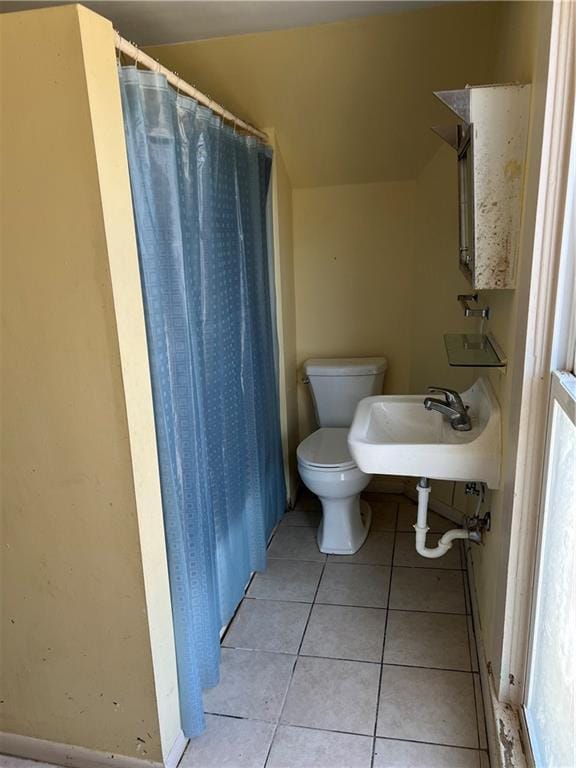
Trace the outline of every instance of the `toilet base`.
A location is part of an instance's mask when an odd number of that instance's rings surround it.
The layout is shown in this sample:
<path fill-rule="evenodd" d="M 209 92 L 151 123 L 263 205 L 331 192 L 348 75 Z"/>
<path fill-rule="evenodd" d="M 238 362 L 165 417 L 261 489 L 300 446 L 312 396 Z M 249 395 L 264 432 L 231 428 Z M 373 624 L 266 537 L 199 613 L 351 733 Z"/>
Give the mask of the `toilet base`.
<path fill-rule="evenodd" d="M 357 496 L 344 499 L 320 498 L 323 513 L 317 536 L 317 541 L 320 551 L 325 554 L 351 555 L 356 553 L 364 543 L 370 529 L 372 514 L 372 510 L 368 503 Z"/>

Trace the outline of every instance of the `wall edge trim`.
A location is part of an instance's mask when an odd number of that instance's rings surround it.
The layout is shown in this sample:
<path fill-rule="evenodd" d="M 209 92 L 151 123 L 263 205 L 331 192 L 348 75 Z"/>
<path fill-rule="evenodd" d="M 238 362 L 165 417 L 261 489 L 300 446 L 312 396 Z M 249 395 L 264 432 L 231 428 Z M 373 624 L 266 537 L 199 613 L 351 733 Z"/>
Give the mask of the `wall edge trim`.
<path fill-rule="evenodd" d="M 528 765 L 522 739 L 522 728 L 519 713 L 514 706 L 498 699 L 494 680 L 487 657 L 481 630 L 478 601 L 475 586 L 473 561 L 470 546 L 466 552 L 467 565 L 467 577 L 475 639 L 478 656 L 478 663 L 490 761 L 493 768 L 527 768 Z"/>
<path fill-rule="evenodd" d="M 164 758 L 164 768 L 177 768 L 178 765 L 189 743 L 189 738 L 180 730 L 168 753 Z"/>
<path fill-rule="evenodd" d="M 181 734 L 181 725 L 175 644 L 168 570 L 156 434 L 147 342 L 130 179 L 113 26 L 109 19 L 83 5 L 76 5 L 83 56 L 82 61 L 99 195 L 101 221 L 106 252 L 114 331 L 115 354 L 120 370 L 122 393 L 121 409 L 127 432 L 127 446 L 140 557 L 139 561 L 146 612 L 147 633 L 155 702 L 155 713 L 159 734 L 159 751 L 165 764 Z M 111 205 L 109 190 L 113 184 L 120 197 Z M 107 103 L 103 104 L 103 83 L 107 78 Z M 125 229 L 123 233 L 118 232 L 118 222 L 121 215 Z"/>
<path fill-rule="evenodd" d="M 5 754 L 20 758 L 52 763 L 70 768 L 102 768 L 106 766 L 115 766 L 115 768 L 175 768 L 181 753 L 177 753 L 176 747 L 181 745 L 181 739 L 185 739 L 182 733 L 170 751 L 165 763 L 90 749 L 86 747 L 61 743 L 23 735 L 3 732 L 0 736 L 0 754 Z"/>

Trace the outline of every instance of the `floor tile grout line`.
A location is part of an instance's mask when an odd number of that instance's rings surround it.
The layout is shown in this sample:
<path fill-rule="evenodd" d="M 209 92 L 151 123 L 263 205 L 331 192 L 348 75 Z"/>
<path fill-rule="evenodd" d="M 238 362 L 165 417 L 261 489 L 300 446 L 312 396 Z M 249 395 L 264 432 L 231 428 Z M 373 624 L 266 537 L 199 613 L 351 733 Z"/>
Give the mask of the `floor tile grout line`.
<path fill-rule="evenodd" d="M 454 673 L 463 674 L 476 674 L 469 669 L 462 669 L 415 664 L 402 664 L 394 662 L 387 662 L 383 660 L 376 662 L 363 660 L 332 657 L 312 656 L 303 653 L 304 658 L 325 658 L 329 660 L 344 661 L 349 661 L 353 663 L 359 663 L 376 665 L 390 667 L 394 667 L 408 669 L 416 669 Z M 384 646 L 385 639 L 382 645 Z"/>
<path fill-rule="evenodd" d="M 248 590 L 257 572 L 254 572 L 251 577 L 245 589 L 244 596 L 240 601 L 237 607 L 229 621 L 225 627 L 224 631 L 220 639 L 220 649 L 226 647 L 230 647 L 223 644 L 230 631 L 233 623 L 238 615 L 246 597 Z"/>
<path fill-rule="evenodd" d="M 267 765 L 274 740 L 281 721 L 289 691 L 291 686 L 295 671 L 299 658 L 314 658 L 301 653 L 301 651 L 306 633 L 315 605 L 323 603 L 317 603 L 317 598 L 326 568 L 329 561 L 327 556 L 323 562 L 319 579 L 317 583 L 316 588 L 306 624 L 302 636 L 296 657 L 296 661 L 293 668 L 288 687 L 286 691 L 270 747 L 266 758 L 265 765 Z M 387 605 L 389 601 L 390 589 L 392 575 L 392 565 L 388 566 L 390 570 L 390 577 L 388 587 Z M 391 559 L 393 563 L 394 548 L 394 544 L 396 537 L 396 529 L 393 532 L 393 547 Z M 395 520 L 397 524 L 398 512 L 398 503 L 396 503 L 396 513 Z M 376 712 L 374 731 L 376 729 L 377 715 L 377 709 Z M 373 735 L 372 756 L 374 751 L 374 737 Z M 379 687 L 378 689 L 378 697 L 376 703 L 378 709 Z M 342 606 L 345 607 L 365 607 L 363 606 Z M 380 669 L 379 682 L 380 687 L 381 671 Z M 382 653 L 383 655 L 384 641 L 383 638 Z M 387 622 L 387 615 L 386 613 L 385 626 Z M 372 663 L 370 662 L 359 662 L 357 663 Z M 314 657 L 317 658 L 328 658 L 326 657 Z"/>
<path fill-rule="evenodd" d="M 391 741 L 407 742 L 413 744 L 418 744 L 432 746 L 439 746 L 454 749 L 460 749 L 472 752 L 487 752 L 487 750 L 476 747 L 471 747 L 460 745 L 451 744 L 443 742 L 420 741 L 413 739 L 392 737 L 390 736 L 375 737 L 378 738 Z M 316 726 L 297 725 L 293 725 L 286 723 L 277 723 L 286 727 L 297 728 L 306 730 L 317 731 L 328 734 L 332 734 L 336 733 L 344 735 L 357 736 L 369 739 L 373 739 L 374 737 L 366 734 L 352 731 L 348 731 L 329 729 Z M 206 712 L 213 717 L 219 717 L 237 720 L 274 725 L 275 721 L 255 718 L 251 718 L 226 714 Z"/>
<path fill-rule="evenodd" d="M 401 568 L 407 570 L 430 570 L 437 571 L 443 573 L 452 571 L 453 572 L 461 572 L 464 570 L 460 567 L 456 568 L 440 567 L 436 566 L 428 567 L 424 565 L 410 566 L 393 563 L 393 567 L 397 568 Z"/>
<path fill-rule="evenodd" d="M 331 660 L 361 663 L 380 664 L 380 670 L 373 735 L 304 726 L 293 726 L 308 729 L 362 736 L 372 739 L 371 766 L 374 760 L 377 732 L 382 676 L 390 610 L 427 614 L 456 615 L 464 616 L 466 620 L 469 656 L 470 654 L 470 631 L 468 621 L 467 601 L 464 614 L 439 611 L 415 611 L 408 609 L 390 608 L 394 568 L 417 570 L 421 566 L 408 566 L 394 564 L 399 533 L 411 533 L 398 528 L 401 502 L 395 500 L 395 526 L 393 531 L 386 529 L 378 532 L 393 534 L 392 554 L 390 563 L 353 563 L 338 561 L 330 561 L 327 556 L 322 560 L 308 560 L 292 558 L 277 558 L 269 557 L 269 559 L 295 562 L 315 562 L 321 565 L 320 572 L 312 601 L 283 600 L 279 598 L 259 598 L 249 597 L 247 593 L 256 575 L 252 574 L 244 595 L 226 628 L 221 640 L 222 645 L 245 599 L 302 604 L 309 606 L 307 618 L 296 654 L 279 651 L 265 651 L 294 657 L 294 662 L 278 714 L 274 721 L 226 715 L 219 713 L 207 713 L 216 716 L 270 723 L 274 727 L 265 762 L 267 766 L 283 714 L 299 658 L 323 658 Z M 386 611 L 385 623 L 380 660 L 376 662 L 359 659 L 341 659 L 334 657 L 317 656 L 302 653 L 304 640 L 315 605 L 339 606 L 340 604 L 318 602 L 318 595 L 326 567 L 329 563 L 336 564 L 388 567 L 390 575 L 386 602 L 386 606 L 362 606 L 346 604 L 341 606 Z M 478 747 L 460 747 L 478 752 L 482 751 L 479 736 L 479 723 L 474 673 L 471 666 L 470 670 L 466 670 L 405 664 L 387 664 L 386 666 L 427 669 L 441 671 L 467 673 L 472 674 L 472 684 L 475 696 L 475 710 L 477 727 Z M 466 590 L 465 568 L 436 568 L 427 570 L 452 571 L 460 571 Z M 231 646 L 224 646 L 235 650 L 256 651 L 260 649 L 238 648 Z M 423 742 L 407 739 L 396 739 L 400 741 L 414 741 L 414 743 L 427 743 L 433 744 L 437 742 Z M 443 746 L 459 748 L 459 745 L 447 744 Z M 315 528 L 312 526 L 292 526 L 303 528 Z M 281 529 L 278 525 L 274 535 Z"/>
<path fill-rule="evenodd" d="M 464 746 L 460 744 L 458 745 L 441 742 L 420 741 L 406 738 L 402 739 L 396 737 L 386 736 L 377 736 L 375 740 L 379 739 L 402 742 L 407 742 L 412 744 L 443 747 L 451 749 L 460 749 L 479 753 L 488 751 L 475 747 Z"/>
<path fill-rule="evenodd" d="M 281 716 L 285 703 L 292 680 L 298 657 L 296 653 L 289 680 L 275 724 L 265 762 L 264 768 L 267 764 L 280 721 Z M 220 639 L 220 648 L 224 647 L 223 643 L 242 605 L 247 598 L 249 589 L 255 577 L 257 572 L 253 572 L 244 591 L 244 594 Z M 280 529 L 280 520 L 267 544 L 266 550 L 267 560 L 272 559 L 268 555 L 268 551 L 277 533 Z M 327 558 L 325 557 L 323 563 L 315 594 L 316 595 L 322 574 L 323 574 Z M 312 611 L 312 603 L 308 612 L 307 625 Z M 283 654 L 286 655 L 294 655 L 292 654 Z"/>
<path fill-rule="evenodd" d="M 285 598 L 257 597 L 247 595 L 242 599 L 275 602 L 285 602 L 294 604 L 313 605 L 322 605 L 338 607 L 349 607 L 366 608 L 376 610 L 387 610 L 384 606 L 362 605 L 347 603 L 330 603 L 319 601 L 313 602 L 302 600 L 290 600 Z M 464 612 L 455 612 L 435 610 L 431 610 L 394 608 L 389 608 L 390 611 L 428 614 L 432 613 L 434 614 L 454 616 L 461 616 L 465 617 L 471 615 Z"/>
<path fill-rule="evenodd" d="M 470 614 L 467 615 L 467 627 L 469 638 L 469 644 L 470 654 L 474 653 L 476 661 L 475 666 L 471 660 L 477 727 L 479 748 L 482 749 L 482 744 L 481 731 L 483 728 L 484 742 L 488 746 L 488 736 L 482 686 L 482 679 L 480 673 L 479 658 L 474 617 L 471 610 L 471 605 L 472 601 L 470 591 L 470 581 L 468 568 L 469 560 L 466 554 L 468 554 L 465 547 L 464 555 L 466 566 L 464 587 L 468 595 L 468 606 L 470 606 Z M 476 689 L 476 676 L 478 680 L 479 696 Z M 471 549 L 471 544 L 468 542 L 468 548 Z"/>
<path fill-rule="evenodd" d="M 300 656 L 300 652 L 313 610 L 324 572 L 326 567 L 327 558 L 326 556 L 322 564 L 322 569 L 320 573 L 306 622 L 298 648 L 288 684 L 286 688 L 270 744 L 264 764 L 264 768 L 267 766 L 277 733 L 280 726 L 287 699 L 294 677 L 295 672 Z"/>
<path fill-rule="evenodd" d="M 466 627 L 468 642 L 468 650 L 470 658 L 471 671 L 474 672 L 474 667 L 479 665 L 473 663 L 472 653 L 473 651 L 473 645 L 474 647 L 474 652 L 476 652 L 476 641 L 475 636 L 471 636 L 470 626 L 471 622 L 469 620 L 469 614 L 466 614 Z M 472 629 L 473 632 L 473 626 Z"/>
<path fill-rule="evenodd" d="M 315 659 L 321 659 L 329 661 L 349 662 L 355 664 L 369 664 L 375 666 L 380 666 L 395 667 L 409 669 L 417 669 L 464 674 L 477 674 L 473 670 L 451 667 L 434 666 L 419 664 L 413 664 L 370 660 L 345 657 L 327 656 L 299 652 L 293 652 L 263 649 L 264 648 L 252 648 L 240 646 L 226 646 L 226 649 L 258 653 L 265 653 L 296 658 Z M 380 609 L 384 611 L 387 609 Z"/>
<path fill-rule="evenodd" d="M 470 671 L 470 675 L 472 687 L 472 691 L 474 703 L 474 716 L 476 724 L 476 732 L 477 748 L 480 749 L 480 734 L 479 721 L 477 700 L 475 684 L 474 673 Z"/>
<path fill-rule="evenodd" d="M 288 557 L 268 556 L 268 560 L 274 560 L 283 562 L 287 561 L 292 562 L 311 562 L 321 564 L 327 563 L 347 566 L 378 567 L 391 567 L 411 570 L 455 571 L 461 573 L 465 570 L 463 567 L 449 568 L 436 567 L 427 565 L 420 565 L 412 566 L 408 565 L 396 564 L 393 561 L 389 562 L 348 562 L 341 560 L 330 560 L 328 555 L 323 560 L 315 559 Z M 386 533 L 396 534 L 396 531 L 386 531 Z M 338 557 L 342 557 L 340 554 Z"/>
<path fill-rule="evenodd" d="M 308 626 L 315 606 L 322 579 L 324 575 L 327 563 L 327 558 L 325 561 L 317 583 L 310 611 L 308 617 L 297 652 L 297 657 L 301 656 L 301 651 Z"/>
<path fill-rule="evenodd" d="M 474 700 L 474 712 L 476 723 L 476 733 L 478 748 L 479 750 L 481 745 L 480 730 L 480 720 L 478 708 L 478 701 L 472 659 L 471 653 L 470 632 L 470 623 L 468 620 L 468 609 L 470 605 L 470 599 L 468 593 L 468 566 L 466 560 L 466 568 L 462 571 L 463 585 L 466 613 L 466 629 L 468 640 L 468 652 L 470 659 L 470 670 Z M 476 639 L 474 635 L 474 647 L 476 647 Z"/>
<path fill-rule="evenodd" d="M 478 744 L 479 749 L 482 750 L 481 723 L 482 722 L 484 726 L 484 742 L 487 748 L 488 741 L 487 738 L 486 721 L 483 709 L 483 701 L 480 677 L 479 673 L 472 672 L 472 681 L 474 693 L 475 709 L 477 722 Z M 478 691 L 476 684 L 476 677 L 478 680 Z"/>
<path fill-rule="evenodd" d="M 381 654 L 379 675 L 377 693 L 376 704 L 371 757 L 370 768 L 374 768 L 374 763 L 376 752 L 376 743 L 378 727 L 379 708 L 382 685 L 383 666 L 387 632 L 389 619 L 390 603 L 390 597 L 392 589 L 393 569 L 393 565 L 390 569 L 390 576 L 388 586 L 388 592 L 386 604 L 386 614 Z M 399 503 L 396 503 L 395 520 L 396 525 L 394 533 L 391 558 L 393 564 L 394 560 L 397 536 L 397 530 L 399 510 Z"/>
<path fill-rule="evenodd" d="M 467 613 L 467 621 L 470 643 L 470 651 L 471 655 L 474 654 L 474 663 L 472 663 L 473 671 L 479 672 L 479 656 L 476 635 L 476 628 L 474 624 L 474 618 L 471 609 L 471 601 L 470 588 L 469 584 L 470 580 L 468 568 L 468 559 L 467 554 L 471 547 L 470 541 L 463 548 L 463 558 L 466 566 L 465 569 L 465 589 L 468 594 L 468 604 L 470 607 L 470 613 Z M 473 661 L 471 657 L 471 662 Z"/>

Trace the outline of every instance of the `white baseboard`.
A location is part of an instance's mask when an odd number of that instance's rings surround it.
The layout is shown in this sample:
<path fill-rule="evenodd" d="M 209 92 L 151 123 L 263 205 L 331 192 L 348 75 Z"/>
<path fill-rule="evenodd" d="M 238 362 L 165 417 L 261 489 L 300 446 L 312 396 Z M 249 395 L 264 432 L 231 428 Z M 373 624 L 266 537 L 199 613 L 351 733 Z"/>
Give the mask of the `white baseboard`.
<path fill-rule="evenodd" d="M 473 561 L 469 549 L 467 555 L 467 565 L 468 581 L 473 623 L 478 653 L 478 658 L 490 761 L 492 768 L 528 768 L 522 741 L 520 719 L 515 708 L 504 702 L 499 701 L 497 696 L 492 675 L 490 673 L 481 631 L 478 602 L 475 587 Z"/>
<path fill-rule="evenodd" d="M 84 747 L 66 744 L 10 733 L 0 733 L 0 766 L 2 766 L 2 754 L 71 768 L 108 768 L 112 766 L 116 768 L 176 768 L 189 741 L 180 730 L 174 743 L 164 761 L 160 762 L 95 750 Z"/>
<path fill-rule="evenodd" d="M 189 743 L 189 738 L 185 736 L 182 730 L 180 730 L 172 746 L 164 759 L 164 768 L 177 768 L 178 765 Z"/>

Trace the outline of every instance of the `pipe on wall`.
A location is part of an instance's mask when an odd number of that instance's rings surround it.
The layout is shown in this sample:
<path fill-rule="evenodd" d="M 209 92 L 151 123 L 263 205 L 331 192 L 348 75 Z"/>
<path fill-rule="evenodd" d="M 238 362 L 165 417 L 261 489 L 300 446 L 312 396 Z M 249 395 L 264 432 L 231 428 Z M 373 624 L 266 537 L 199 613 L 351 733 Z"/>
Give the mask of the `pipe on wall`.
<path fill-rule="evenodd" d="M 418 495 L 418 504 L 417 521 L 414 527 L 416 534 L 416 550 L 421 556 L 432 559 L 441 557 L 447 553 L 452 547 L 454 541 L 460 539 L 473 540 L 477 541 L 479 537 L 478 533 L 462 529 L 452 529 L 443 534 L 436 547 L 426 547 L 426 539 L 429 528 L 427 521 L 428 502 L 431 489 L 427 478 L 421 478 L 416 488 Z"/>

